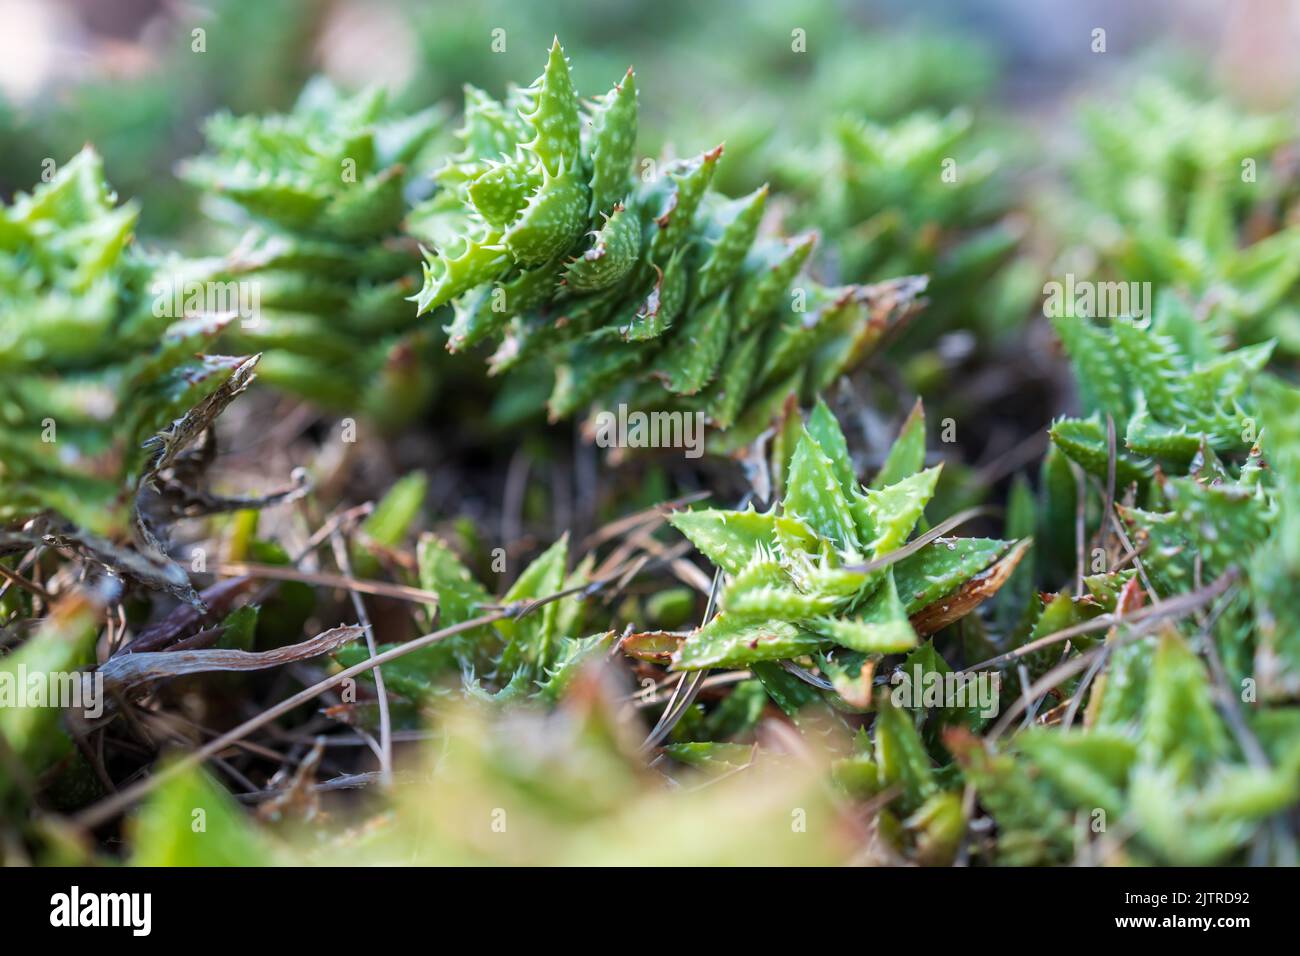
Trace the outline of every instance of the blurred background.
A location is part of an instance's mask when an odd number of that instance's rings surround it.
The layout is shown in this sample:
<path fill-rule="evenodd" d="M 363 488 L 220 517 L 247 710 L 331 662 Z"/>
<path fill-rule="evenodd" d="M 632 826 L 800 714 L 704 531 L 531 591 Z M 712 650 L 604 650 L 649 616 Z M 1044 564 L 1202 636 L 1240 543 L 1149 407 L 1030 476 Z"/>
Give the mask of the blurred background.
<path fill-rule="evenodd" d="M 322 72 L 346 89 L 381 82 L 405 110 L 441 102 L 456 107 L 465 80 L 498 94 L 508 82 L 531 77 L 552 34 L 559 34 L 573 62 L 580 92 L 602 91 L 633 63 L 642 89 L 644 150 L 667 144 L 686 152 L 702 147 L 685 137 L 728 140 L 727 186 L 739 189 L 764 176 L 749 149 L 769 140 L 778 121 L 782 138 L 813 135 L 801 125 L 828 109 L 888 121 L 921 107 L 1015 105 L 1019 116 L 1050 116 L 1082 88 L 1119 83 L 1133 63 L 1161 59 L 1161 68 L 1191 83 L 1211 82 L 1255 106 L 1284 104 L 1297 85 L 1300 14 L 1289 0 L 1152 0 L 1139 4 L 1118 0 L 990 0 L 977 4 L 939 0 L 815 0 L 691 3 L 684 0 L 522 3 L 500 0 L 416 2 L 404 0 L 0 0 L 0 195 L 34 184 L 46 157 L 62 163 L 86 142 L 94 142 L 118 191 L 143 200 L 143 233 L 182 238 L 196 199 L 171 173 L 177 160 L 201 150 L 200 121 L 219 107 L 240 113 L 288 110 L 308 76 Z M 795 28 L 805 31 L 808 57 L 789 56 Z M 1105 29 L 1106 53 L 1093 52 L 1093 29 Z"/>

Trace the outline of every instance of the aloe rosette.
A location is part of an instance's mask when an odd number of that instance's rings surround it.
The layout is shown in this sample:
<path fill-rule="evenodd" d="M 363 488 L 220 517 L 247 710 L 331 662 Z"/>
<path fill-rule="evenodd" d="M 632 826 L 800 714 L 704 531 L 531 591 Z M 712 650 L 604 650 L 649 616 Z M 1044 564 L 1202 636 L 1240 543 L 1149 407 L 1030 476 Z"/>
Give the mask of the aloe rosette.
<path fill-rule="evenodd" d="M 982 139 L 971 111 L 958 108 L 944 115 L 924 110 L 884 123 L 846 115 L 831 123 L 813 148 L 793 146 L 775 161 L 779 183 L 800 201 L 789 217 L 798 226 L 814 226 L 826 236 L 832 268 L 843 281 L 861 281 L 870 276 L 922 273 L 930 277 L 926 332 L 964 328 L 995 336 L 1025 316 L 1029 302 L 1018 291 L 1009 268 L 1019 249 L 1024 226 L 1011 214 L 1013 194 L 1007 159 Z"/>
<path fill-rule="evenodd" d="M 450 304 L 454 314 L 447 331 L 452 351 L 494 341 L 491 370 L 554 370 L 548 407 L 552 419 L 570 416 L 597 400 L 704 412 L 718 429 L 729 428 L 750 412 L 755 434 L 768 424 L 764 415 L 792 391 L 811 394 L 868 353 L 924 286 L 920 281 L 880 287 L 825 288 L 800 274 L 815 241 L 812 234 L 785 239 L 761 234 L 768 188 L 731 200 L 709 189 L 722 146 L 688 159 L 641 163 L 634 178 L 638 95 L 631 71 L 605 95 L 583 107 L 573 87 L 567 62 L 557 42 L 540 79 L 499 101 L 476 89 L 468 90 L 460 150 L 437 175 L 441 191 L 412 217 L 412 229 L 429 247 L 418 305 L 421 313 Z"/>
<path fill-rule="evenodd" d="M 929 711 L 918 697 L 902 706 L 872 679 L 892 661 L 909 677 L 928 673 L 941 679 L 952 670 L 927 638 L 964 619 L 1008 583 L 1030 542 L 927 534 L 914 539 L 941 468 L 924 468 L 925 430 L 920 405 L 909 418 L 879 472 L 866 487 L 858 483 L 845 437 L 829 407 L 819 401 L 800 430 L 784 475 L 784 496 L 767 511 L 706 509 L 674 513 L 668 519 L 718 568 L 717 615 L 686 635 L 651 632 L 624 637 L 624 651 L 686 671 L 745 667 L 753 676 L 754 689 L 786 714 L 800 732 L 836 757 L 832 776 L 843 790 L 860 799 L 890 791 L 892 804 L 878 818 L 882 840 L 895 852 L 922 863 L 951 863 L 967 824 L 959 790 L 952 789 L 950 774 L 937 764 L 916 720 L 923 713 L 929 728 L 983 726 L 989 715 L 947 704 Z M 740 685 L 706 719 L 674 731 L 679 737 L 664 750 L 677 761 L 722 767 L 743 760 L 751 746 L 728 741 L 752 732 L 760 713 L 747 705 L 746 685 Z M 871 715 L 870 727 L 854 731 L 855 715 Z"/>
<path fill-rule="evenodd" d="M 1267 363 L 1274 347 L 1271 341 L 1229 351 L 1183 300 L 1172 293 L 1161 296 L 1150 319 L 1118 318 L 1105 325 L 1083 316 L 1056 316 L 1052 321 L 1072 362 L 1086 418 L 1063 419 L 1055 423 L 1051 433 L 1058 447 L 1090 472 L 1104 478 L 1108 467 L 1107 415 L 1114 423 L 1117 444 L 1116 473 L 1120 482 L 1149 479 L 1158 464 L 1166 471 L 1183 471 L 1204 446 L 1221 455 L 1243 456 L 1259 436 L 1260 421 L 1250 399 L 1252 382 Z"/>
<path fill-rule="evenodd" d="M 608 650 L 613 634 L 579 635 L 585 612 L 581 597 L 575 594 L 548 604 L 537 613 L 517 619 L 504 619 L 474 627 L 443 642 L 414 652 L 383 667 L 386 687 L 410 701 L 455 699 L 462 692 L 473 698 L 501 703 L 531 697 L 553 704 L 584 664 Z M 437 603 L 429 606 L 427 623 L 444 629 L 483 616 L 492 605 L 531 601 L 588 584 L 594 559 L 586 559 L 570 572 L 566 567 L 569 555 L 567 536 L 561 538 L 529 564 L 498 603 L 445 540 L 432 533 L 421 534 L 417 549 L 417 575 L 420 588 L 437 595 Z M 353 646 L 337 654 L 344 665 L 356 664 L 368 656 L 365 646 Z"/>
<path fill-rule="evenodd" d="M 924 432 L 919 416 L 912 419 L 872 485 L 859 486 L 841 429 L 829 408 L 819 401 L 801 433 L 789 464 L 783 500 L 766 512 L 705 509 L 673 514 L 669 521 L 724 573 L 715 617 L 686 637 L 672 656 L 673 666 L 684 671 L 820 655 L 834 648 L 861 656 L 896 654 L 916 648 L 919 638 L 959 619 L 996 591 L 1023 554 L 1023 548 L 1005 540 L 940 536 L 911 549 L 907 546 L 935 489 L 941 467 L 923 468 Z"/>
<path fill-rule="evenodd" d="M 213 267 L 223 278 L 244 283 L 256 294 L 257 314 L 230 327 L 233 342 L 265 352 L 261 373 L 263 382 L 302 395 L 331 410 L 362 414 L 382 424 L 399 424 L 425 408 L 436 385 L 434 335 L 416 319 L 409 299 L 419 284 L 419 250 L 402 229 L 418 179 L 417 158 L 444 121 L 436 108 L 407 116 L 391 111 L 381 89 L 345 96 L 319 77 L 307 85 L 290 114 L 211 117 L 205 128 L 209 152 L 181 164 L 181 175 L 210 195 L 213 215 L 248 229 L 236 249 Z"/>
<path fill-rule="evenodd" d="M 1293 215 L 1297 194 L 1290 156 L 1298 136 L 1294 122 L 1280 113 L 1251 114 L 1226 99 L 1204 97 L 1161 79 L 1140 83 L 1122 105 L 1092 106 L 1083 113 L 1084 148 L 1072 164 L 1073 181 L 1081 200 L 1068 206 L 1063 221 L 1077 240 L 1098 254 L 1106 276 L 1176 290 L 1193 299 L 1215 330 L 1245 344 L 1276 338 L 1280 354 L 1292 359 L 1300 349 L 1300 232 Z"/>
<path fill-rule="evenodd" d="M 88 147 L 57 171 L 49 181 L 0 208 L 0 524 L 51 512 L 83 532 L 116 538 L 127 532 L 141 482 L 173 459 L 251 379 L 256 358 L 205 354 L 227 319 L 204 313 L 172 314 L 173 286 L 193 268 L 182 261 L 148 254 L 132 246 L 138 207 L 119 203 L 104 180 L 101 159 Z"/>

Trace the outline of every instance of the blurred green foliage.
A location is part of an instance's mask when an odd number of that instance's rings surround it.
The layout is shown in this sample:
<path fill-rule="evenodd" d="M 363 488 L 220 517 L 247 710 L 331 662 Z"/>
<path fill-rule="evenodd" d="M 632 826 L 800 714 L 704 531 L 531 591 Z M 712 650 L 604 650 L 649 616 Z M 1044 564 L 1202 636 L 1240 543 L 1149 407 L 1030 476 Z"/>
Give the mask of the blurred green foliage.
<path fill-rule="evenodd" d="M 1275 338 L 1281 352 L 1292 360 L 1300 350 L 1300 315 L 1297 294 L 1300 284 L 1300 227 L 1295 226 L 1297 125 L 1284 114 L 1252 114 L 1223 97 L 1208 97 L 1162 79 L 1146 78 L 1121 103 L 1092 104 L 1081 113 L 1085 147 L 1072 157 L 1071 171 L 1081 202 L 1068 203 L 1060 221 L 1096 254 L 1101 275 L 1184 293 L 1216 331 L 1247 344 Z"/>
<path fill-rule="evenodd" d="M 200 310 L 187 314 L 173 307 L 185 298 L 195 267 L 173 256 L 152 254 L 131 245 L 139 207 L 132 203 L 120 204 L 104 180 L 100 157 L 88 147 L 52 173 L 48 181 L 0 209 L 0 435 L 0 520 L 11 521 L 51 510 L 95 534 L 121 534 L 131 513 L 138 485 L 155 463 L 171 453 L 172 439 L 145 444 L 196 406 L 246 382 L 251 366 L 246 357 L 201 354 L 229 319 Z M 186 443 L 198 435 L 175 435 Z"/>
<path fill-rule="evenodd" d="M 239 112 L 288 106 L 312 71 L 310 50 L 323 5 L 292 0 L 198 0 L 185 18 L 165 19 L 146 53 L 150 60 L 141 72 L 111 72 L 62 86 L 29 103 L 6 103 L 0 96 L 0 138 L 7 146 L 0 158 L 0 194 L 24 188 L 37 177 L 44 161 L 72 155 L 86 143 L 93 143 L 104 158 L 108 176 L 126 195 L 142 199 L 143 226 L 150 235 L 183 233 L 193 228 L 193 196 L 171 175 L 173 163 L 197 146 L 196 121 L 221 106 Z M 192 31 L 202 30 L 201 41 Z"/>
<path fill-rule="evenodd" d="M 237 117 L 219 112 L 204 126 L 210 152 L 182 164 L 181 175 L 210 194 L 212 215 L 252 227 L 217 267 L 222 279 L 236 281 L 256 294 L 256 313 L 232 325 L 226 337 L 241 349 L 268 352 L 259 372 L 264 381 L 338 412 L 359 412 L 387 427 L 397 427 L 425 409 L 436 386 L 434 331 L 419 325 L 410 302 L 418 280 L 419 250 L 402 232 L 420 156 L 443 122 L 436 108 L 404 116 L 392 113 L 380 88 L 345 97 L 320 77 L 308 83 L 291 114 Z"/>

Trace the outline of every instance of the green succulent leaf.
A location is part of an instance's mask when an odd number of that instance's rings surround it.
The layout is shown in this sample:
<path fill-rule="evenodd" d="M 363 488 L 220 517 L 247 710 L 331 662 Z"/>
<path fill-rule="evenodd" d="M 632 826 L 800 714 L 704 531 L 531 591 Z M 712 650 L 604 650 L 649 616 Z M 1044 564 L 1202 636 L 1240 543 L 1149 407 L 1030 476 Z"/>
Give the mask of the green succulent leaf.
<path fill-rule="evenodd" d="M 512 675 L 522 673 L 538 677 L 554 666 L 559 654 L 559 637 L 556 633 L 558 602 L 552 601 L 533 614 L 517 619 L 502 619 L 495 624 L 508 643 L 501 657 L 501 667 L 504 674 Z M 561 590 L 565 581 L 568 552 L 567 534 L 558 540 L 523 571 L 504 597 L 506 604 L 545 597 Z"/>
<path fill-rule="evenodd" d="M 868 490 L 866 498 L 866 509 L 877 535 L 870 544 L 876 558 L 896 549 L 904 543 L 915 527 L 934 492 L 942 467 L 937 466 L 916 473 L 886 487 Z"/>
<path fill-rule="evenodd" d="M 591 115 L 591 205 L 590 214 L 593 218 L 600 213 L 608 213 L 627 196 L 630 187 L 629 172 L 635 153 L 637 138 L 637 95 L 634 72 L 629 68 L 624 78 L 596 103 Z"/>
<path fill-rule="evenodd" d="M 630 273 L 637 262 L 641 239 L 639 222 L 624 208 L 616 204 L 601 229 L 594 234 L 591 247 L 568 265 L 564 273 L 564 282 L 575 292 L 584 293 L 601 291 L 615 285 Z"/>
<path fill-rule="evenodd" d="M 828 539 L 840 550 L 859 551 L 857 527 L 833 463 L 806 428 L 799 440 L 790 464 L 783 507 L 785 515 L 801 520 L 821 537 Z"/>
<path fill-rule="evenodd" d="M 533 134 L 533 138 L 523 144 L 523 148 L 536 155 L 550 176 L 558 176 L 565 171 L 572 172 L 580 166 L 580 130 L 578 97 L 572 82 L 568 62 L 557 40 L 551 46 L 545 72 L 524 92 L 532 107 L 520 115 Z"/>
<path fill-rule="evenodd" d="M 870 488 L 878 490 L 894 484 L 920 471 L 924 467 L 925 451 L 925 426 L 923 406 L 919 398 L 905 421 L 880 470 L 870 484 Z"/>
<path fill-rule="evenodd" d="M 749 563 L 758 547 L 773 548 L 776 540 L 776 522 L 775 515 L 756 512 L 751 508 L 745 511 L 702 510 L 671 513 L 668 517 L 669 522 L 687 537 L 711 561 L 730 574 L 739 574 Z"/>
<path fill-rule="evenodd" d="M 730 310 L 726 293 L 692 312 L 673 333 L 654 372 L 668 391 L 680 395 L 696 395 L 716 376 L 728 345 L 730 326 Z"/>
<path fill-rule="evenodd" d="M 916 646 L 917 636 L 908 619 L 906 608 L 900 598 L 892 573 L 887 573 L 879 587 L 858 611 L 850 615 L 818 619 L 813 625 L 817 632 L 842 646 L 865 653 L 887 654 L 904 652 Z"/>
<path fill-rule="evenodd" d="M 709 623 L 695 632 L 683 642 L 673 656 L 672 665 L 679 670 L 696 670 L 714 667 L 732 667 L 745 666 L 753 662 L 785 659 L 816 651 L 825 646 L 825 639 L 784 620 L 775 619 L 757 622 L 734 618 L 729 612 L 722 612 Z"/>

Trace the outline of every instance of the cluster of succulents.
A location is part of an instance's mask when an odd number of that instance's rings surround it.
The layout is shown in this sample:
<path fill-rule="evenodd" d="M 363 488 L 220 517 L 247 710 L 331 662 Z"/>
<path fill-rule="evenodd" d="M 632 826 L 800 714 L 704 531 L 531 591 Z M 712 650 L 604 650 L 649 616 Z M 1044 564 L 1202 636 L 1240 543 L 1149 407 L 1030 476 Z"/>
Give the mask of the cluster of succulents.
<path fill-rule="evenodd" d="M 762 39 L 753 42 L 764 51 L 738 68 L 721 62 L 715 85 L 722 90 L 735 83 L 750 87 L 743 92 L 719 97 L 717 104 L 703 103 L 697 116 L 680 118 L 684 129 L 725 130 L 729 159 L 715 177 L 715 187 L 734 193 L 746 192 L 772 177 L 779 182 L 790 161 L 841 121 L 865 121 L 888 125 L 912 115 L 943 114 L 985 103 L 998 75 L 990 51 L 978 38 L 936 30 L 860 31 L 845 23 L 840 11 L 814 1 L 796 13 L 783 7 L 774 22 L 755 21 L 744 24 Z M 691 62 L 718 62 L 706 53 L 735 44 L 736 25 L 729 23 L 724 27 L 699 31 L 682 42 L 698 45 L 701 51 Z M 782 26 L 797 21 L 802 34 Z M 695 83 L 695 73 L 677 82 Z M 818 109 L 805 109 L 808 102 L 817 102 Z"/>
<path fill-rule="evenodd" d="M 1261 862 L 1288 863 L 1287 845 L 1274 828 L 1299 798 L 1300 750 L 1295 745 L 1298 722 L 1294 708 L 1266 710 L 1253 714 L 1238 737 L 1223 714 L 1209 666 L 1194 650 L 1195 644 L 1173 628 L 1127 645 L 1113 639 L 1113 659 L 1090 696 L 1084 730 L 1071 732 L 1053 728 L 1033 728 L 1020 734 L 1008 753 L 994 755 L 975 740 L 954 743 L 968 774 L 1001 828 L 998 855 L 1004 862 L 1043 863 L 1072 859 L 1081 848 L 1078 820 L 1086 820 L 1088 831 L 1099 835 L 1095 862 L 1186 865 L 1214 864 L 1251 857 Z"/>
<path fill-rule="evenodd" d="M 1295 748 L 1300 661 L 1288 622 L 1293 598 L 1284 593 L 1297 565 L 1284 531 L 1295 509 L 1291 492 L 1297 446 L 1293 418 L 1300 391 L 1261 371 L 1273 343 L 1226 352 L 1183 302 L 1167 295 L 1147 322 L 1120 317 L 1105 327 L 1083 316 L 1054 320 L 1073 363 L 1087 419 L 1062 419 L 1052 429 L 1053 442 L 1091 482 L 1086 522 L 1094 532 L 1079 590 L 1043 596 L 1012 636 L 1019 646 L 1107 616 L 1104 640 L 1082 631 L 1071 642 L 1089 669 L 1074 668 L 1055 682 L 1056 718 L 1024 730 L 1004 747 L 957 731 L 944 740 L 1000 828 L 994 858 L 1009 863 L 1047 863 L 1071 860 L 1186 865 L 1236 861 L 1285 862 L 1295 853 L 1283 820 L 1300 797 L 1300 751 Z M 1122 619 L 1208 593 L 1216 600 L 1152 627 Z M 1022 657 L 1035 680 L 1063 660 L 1059 646 Z"/>
<path fill-rule="evenodd" d="M 584 111 L 557 41 L 541 78 L 500 101 L 470 89 L 460 136 L 463 147 L 437 175 L 440 192 L 411 216 L 412 229 L 430 248 L 418 304 L 422 313 L 449 304 L 455 312 L 447 331 L 453 351 L 493 341 L 492 371 L 532 366 L 554 370 L 548 408 L 552 418 L 568 417 L 598 400 L 703 412 L 720 430 L 734 425 L 749 407 L 769 410 L 791 393 L 813 394 L 870 351 L 924 284 L 827 288 L 799 274 L 815 242 L 812 234 L 787 239 L 760 235 L 768 188 L 729 200 L 709 189 L 722 146 L 685 160 L 643 161 L 636 170 L 637 94 L 632 71 Z"/>
<path fill-rule="evenodd" d="M 1292 358 L 1300 348 L 1300 315 L 1297 311 L 1297 252 L 1300 240 L 1293 213 L 1297 194 L 1294 122 L 1282 114 L 1249 114 L 1226 99 L 1206 97 L 1161 79 L 1139 83 L 1123 105 L 1099 104 L 1082 114 L 1086 146 L 1073 162 L 1073 181 L 1082 202 L 1072 204 L 1062 218 L 1109 277 L 1183 291 L 1218 330 L 1244 343 L 1276 338 L 1280 352 Z"/>
<path fill-rule="evenodd" d="M 814 148 L 792 148 L 775 161 L 779 183 L 802 201 L 789 216 L 797 225 L 817 227 L 827 237 L 832 269 L 846 282 L 873 276 L 921 273 L 930 277 L 925 336 L 960 328 L 993 336 L 1022 321 L 1028 302 L 1003 290 L 1007 269 L 1017 250 L 1024 229 L 1010 214 L 1012 198 L 1006 158 L 977 135 L 973 114 L 964 108 L 943 115 L 922 110 L 885 123 L 852 115 L 838 118 Z"/>
<path fill-rule="evenodd" d="M 1054 424 L 1051 435 L 1058 446 L 1088 471 L 1104 479 L 1110 464 L 1106 417 L 1113 423 L 1117 444 L 1114 467 L 1119 482 L 1150 479 L 1158 466 L 1181 473 L 1202 452 L 1239 457 L 1251 449 L 1260 434 L 1259 417 L 1250 400 L 1251 385 L 1268 361 L 1275 344 L 1271 341 L 1228 351 L 1179 296 L 1163 294 L 1149 320 L 1120 316 L 1104 327 L 1086 316 L 1060 315 L 1052 320 L 1072 361 L 1086 418 L 1062 419 Z"/>
<path fill-rule="evenodd" d="M 1077 859 L 1096 864 L 1204 865 L 1246 860 L 1284 864 L 1293 857 L 1283 820 L 1300 798 L 1300 750 L 1295 746 L 1300 710 L 1284 704 L 1269 707 L 1256 693 L 1250 663 L 1240 654 L 1252 637 L 1245 620 L 1251 597 L 1226 595 L 1219 621 L 1197 617 L 1181 627 L 1166 623 L 1158 630 L 1112 625 L 1101 643 L 1088 636 L 1075 638 L 1078 647 L 1101 661 L 1091 685 L 1078 672 L 1057 684 L 1054 718 L 1024 729 L 1006 744 L 981 740 L 961 728 L 948 730 L 942 739 L 999 828 L 996 845 L 987 847 L 991 860 L 1016 865 L 1061 863 Z M 1162 561 L 1151 560 L 1141 574 L 1130 569 L 1090 576 L 1084 596 L 1059 595 L 1043 605 L 1039 619 L 1049 619 L 1046 635 L 1106 615 L 1119 619 L 1141 609 L 1144 601 L 1177 596 Z M 1078 708 L 1078 723 L 1072 728 L 1061 715 Z M 1161 541 L 1147 555 L 1170 547 Z M 1266 548 L 1249 542 L 1260 557 Z"/>
<path fill-rule="evenodd" d="M 1286 614 L 1281 582 L 1295 564 L 1278 529 L 1288 520 L 1296 447 L 1289 413 L 1297 400 L 1297 389 L 1263 371 L 1273 342 L 1225 352 L 1180 302 L 1167 296 L 1146 325 L 1119 318 L 1105 330 L 1086 319 L 1058 320 L 1087 403 L 1095 409 L 1090 418 L 1058 420 L 1051 433 L 1056 446 L 1100 482 L 1107 482 L 1113 459 L 1119 514 L 1146 550 L 1142 566 L 1160 595 L 1182 593 L 1237 566 L 1248 573 L 1254 604 L 1255 627 L 1249 627 L 1240 614 L 1224 616 L 1219 631 L 1220 652 L 1233 681 L 1254 674 L 1263 699 L 1291 700 L 1300 686 L 1300 650 L 1277 620 Z M 1113 453 L 1103 413 L 1115 426 Z"/>
<path fill-rule="evenodd" d="M 1291 126 L 1149 86 L 1125 109 L 1092 115 L 1080 239 L 1110 278 L 1162 287 L 1150 317 L 1047 310 L 1072 370 L 1078 413 L 1052 422 L 1038 488 L 1014 476 L 1003 523 L 988 531 L 992 508 L 960 511 L 939 483 L 969 448 L 929 449 L 920 401 L 889 444 L 877 414 L 842 376 L 890 341 L 926 293 L 923 337 L 961 328 L 989 340 L 1009 327 L 986 314 L 1015 283 L 1021 250 L 1003 168 L 979 148 L 969 115 L 893 110 L 905 90 L 827 101 L 854 110 L 808 149 L 746 152 L 776 183 L 730 199 L 720 190 L 721 146 L 682 160 L 640 157 L 635 74 L 583 104 L 557 40 L 539 79 L 498 99 L 469 86 L 456 151 L 433 163 L 442 113 L 399 114 L 377 91 L 348 96 L 316 80 L 287 115 L 214 116 L 205 153 L 181 167 L 214 214 L 248 231 L 233 250 L 189 260 L 136 247 L 137 207 L 117 203 L 89 149 L 0 211 L 0 644 L 0 677 L 92 669 L 117 684 L 95 748 L 56 707 L 0 708 L 0 859 L 27 846 L 49 862 L 101 859 L 80 842 L 51 838 L 33 807 L 68 810 L 93 829 L 145 796 L 123 830 L 129 860 L 142 864 L 559 862 L 1294 863 L 1300 769 L 1300 393 L 1276 367 L 1295 355 L 1292 184 L 1280 160 Z M 494 541 L 468 517 L 424 514 L 438 487 L 430 473 L 408 470 L 373 507 L 332 486 L 259 530 L 258 501 L 192 495 L 210 461 L 213 421 L 253 377 L 340 415 L 362 414 L 395 432 L 432 403 L 450 352 L 487 351 L 504 400 L 528 407 L 541 384 L 552 421 L 603 405 L 702 413 L 713 425 L 711 450 L 740 456 L 751 491 L 737 508 L 682 503 L 629 515 L 627 489 L 601 486 L 619 520 L 573 535 Z M 198 764 L 222 743 L 144 775 L 132 715 L 160 726 L 173 710 L 258 743 L 209 765 L 246 789 L 244 810 Z M 209 518 L 202 544 L 225 558 L 201 597 L 150 518 L 169 491 L 189 495 L 187 517 Z M 68 552 L 180 598 L 125 592 L 68 562 Z M 833 57 L 813 74 L 824 96 L 849 67 Z M 736 463 L 708 462 L 683 483 L 709 481 Z M 374 789 L 319 812 L 332 788 Z M 256 305 L 212 303 L 244 283 Z M 508 840 L 483 827 L 499 811 L 512 819 Z M 187 826 L 196 805 L 208 808 L 208 838 Z M 979 85 L 984 65 L 972 63 L 947 78 Z M 321 735 L 354 746 L 324 760 Z M 916 93 L 948 105 L 951 83 Z M 248 356 L 208 355 L 217 340 Z M 789 807 L 809 818 L 794 839 Z"/>
<path fill-rule="evenodd" d="M 905 523 L 882 551 L 861 543 L 887 535 L 892 523 L 875 512 L 866 539 L 859 524 L 870 502 L 922 480 L 923 428 L 900 438 L 871 490 L 857 490 L 842 432 L 820 404 L 797 439 L 779 510 L 680 512 L 671 519 L 720 570 L 716 617 L 686 635 L 635 634 L 626 647 L 684 670 L 745 667 L 754 676 L 714 709 L 684 717 L 665 752 L 692 765 L 742 766 L 751 747 L 735 718 L 755 692 L 789 715 L 801 732 L 839 755 L 832 768 L 837 784 L 858 797 L 895 793 L 877 819 L 877 835 L 892 851 L 917 862 L 951 863 L 961 847 L 985 862 L 1199 864 L 1292 859 L 1287 815 L 1300 799 L 1300 709 L 1295 706 L 1300 668 L 1287 589 L 1296 569 L 1293 540 L 1284 533 L 1295 517 L 1296 417 L 1300 391 L 1262 372 L 1272 343 L 1227 352 L 1177 299 L 1165 298 L 1148 324 L 1120 318 L 1106 327 L 1086 318 L 1057 319 L 1089 418 L 1060 420 L 1051 431 L 1057 449 L 1092 482 L 1083 519 L 1093 541 L 1076 588 L 1034 592 L 1035 571 L 1006 540 L 936 538 L 890 565 L 888 555 L 909 540 L 926 495 L 899 496 L 889 510 Z M 997 667 L 1002 715 L 996 728 L 972 706 L 899 706 L 879 683 L 896 653 L 894 674 L 950 674 L 944 654 L 987 656 Z M 1009 530 L 1060 537 L 1062 520 L 1047 476 L 1042 516 L 1023 485 L 1012 497 Z M 960 781 L 974 786 L 979 806 L 997 825 L 996 838 L 970 836 L 961 798 Z M 1209 589 L 1216 600 L 1162 620 L 1159 603 L 1194 600 Z M 1039 720 L 1007 710 L 1026 693 L 1044 699 Z M 969 615 L 975 604 L 996 594 L 994 615 Z M 1027 726 L 1001 739 L 1008 717 Z M 1065 524 L 1076 518 L 1073 479 Z M 860 590 L 864 566 L 876 579 Z"/>
<path fill-rule="evenodd" d="M 399 426 L 426 408 L 436 386 L 437 335 L 417 321 L 410 301 L 419 284 L 419 250 L 402 228 L 419 182 L 417 158 L 444 122 L 437 108 L 408 115 L 393 112 L 380 88 L 346 97 L 320 77 L 307 85 L 291 113 L 270 116 L 217 114 L 204 127 L 210 151 L 181 165 L 182 176 L 210 196 L 212 213 L 250 227 L 235 249 L 211 266 L 222 279 L 248 284 L 257 314 L 243 317 L 227 334 L 238 346 L 265 352 L 260 375 L 265 383 L 305 396 L 324 408 L 358 414 L 387 426 Z"/>

